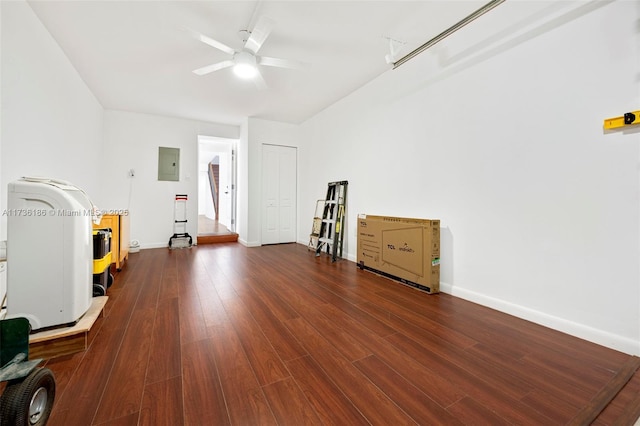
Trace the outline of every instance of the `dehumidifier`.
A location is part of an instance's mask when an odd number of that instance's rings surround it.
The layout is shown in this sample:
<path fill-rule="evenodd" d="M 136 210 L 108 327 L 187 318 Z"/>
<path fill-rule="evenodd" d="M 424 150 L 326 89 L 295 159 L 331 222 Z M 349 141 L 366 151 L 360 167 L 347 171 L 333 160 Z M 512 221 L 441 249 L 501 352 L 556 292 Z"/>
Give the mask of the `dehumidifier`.
<path fill-rule="evenodd" d="M 33 330 L 74 324 L 85 314 L 92 302 L 93 253 L 92 220 L 92 203 L 82 190 L 69 183 L 50 179 L 24 178 L 8 184 L 7 225 L 7 318 L 24 317 L 28 319 Z"/>

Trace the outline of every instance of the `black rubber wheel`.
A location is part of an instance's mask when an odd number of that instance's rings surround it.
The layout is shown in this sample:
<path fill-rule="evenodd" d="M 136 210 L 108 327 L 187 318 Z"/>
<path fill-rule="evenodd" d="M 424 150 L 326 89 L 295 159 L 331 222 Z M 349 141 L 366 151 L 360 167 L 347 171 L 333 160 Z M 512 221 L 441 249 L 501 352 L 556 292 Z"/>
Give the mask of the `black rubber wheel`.
<path fill-rule="evenodd" d="M 103 296 L 106 294 L 106 290 L 102 285 L 93 283 L 93 297 Z"/>
<path fill-rule="evenodd" d="M 110 288 L 112 285 L 114 281 L 114 277 L 113 274 L 109 273 L 107 280 L 107 288 Z"/>
<path fill-rule="evenodd" d="M 5 425 L 26 426 L 42 426 L 46 424 L 51 413 L 53 407 L 55 396 L 55 378 L 52 371 L 47 368 L 38 368 L 30 373 L 26 378 L 13 380 L 9 382 L 0 400 L 0 406 L 1 424 Z"/>

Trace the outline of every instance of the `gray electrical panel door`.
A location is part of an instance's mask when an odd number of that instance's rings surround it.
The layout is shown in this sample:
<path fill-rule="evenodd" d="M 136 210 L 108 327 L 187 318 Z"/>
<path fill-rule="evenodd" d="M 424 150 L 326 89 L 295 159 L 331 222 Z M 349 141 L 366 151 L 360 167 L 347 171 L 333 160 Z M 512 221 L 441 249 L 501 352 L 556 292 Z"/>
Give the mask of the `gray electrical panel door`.
<path fill-rule="evenodd" d="M 180 149 L 178 148 L 159 147 L 158 158 L 158 181 L 179 181 L 179 163 Z"/>

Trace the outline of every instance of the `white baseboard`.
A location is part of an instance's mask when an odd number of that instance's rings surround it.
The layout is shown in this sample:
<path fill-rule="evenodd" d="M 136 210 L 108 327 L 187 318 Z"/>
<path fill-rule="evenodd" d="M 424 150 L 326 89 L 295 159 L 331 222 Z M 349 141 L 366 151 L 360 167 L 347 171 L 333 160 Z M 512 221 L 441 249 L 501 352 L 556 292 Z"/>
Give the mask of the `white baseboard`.
<path fill-rule="evenodd" d="M 608 332 L 551 315 L 503 300 L 491 297 L 446 283 L 440 282 L 440 291 L 463 299 L 536 323 L 591 342 L 616 350 L 632 355 L 640 355 L 640 342 L 623 336 L 613 334 Z"/>
<path fill-rule="evenodd" d="M 168 243 L 164 242 L 165 243 L 141 243 L 140 245 L 140 249 L 149 249 L 162 248 L 166 248 L 168 247 Z"/>
<path fill-rule="evenodd" d="M 246 247 L 258 247 L 262 245 L 258 242 L 247 242 L 246 240 L 238 238 L 238 242 L 241 244 Z"/>

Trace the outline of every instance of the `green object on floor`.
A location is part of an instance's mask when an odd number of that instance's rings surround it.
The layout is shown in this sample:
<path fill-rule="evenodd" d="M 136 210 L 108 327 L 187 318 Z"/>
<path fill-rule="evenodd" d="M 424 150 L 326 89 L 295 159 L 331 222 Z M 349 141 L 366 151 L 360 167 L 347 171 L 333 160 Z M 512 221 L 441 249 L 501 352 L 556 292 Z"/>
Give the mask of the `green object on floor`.
<path fill-rule="evenodd" d="M 26 317 L 0 320 L 0 382 L 25 377 L 43 360 L 39 359 L 28 361 L 30 324 Z"/>
<path fill-rule="evenodd" d="M 0 321 L 0 366 L 4 366 L 15 357 L 18 353 L 22 353 L 28 358 L 30 326 L 29 321 L 25 318 L 14 318 Z"/>

